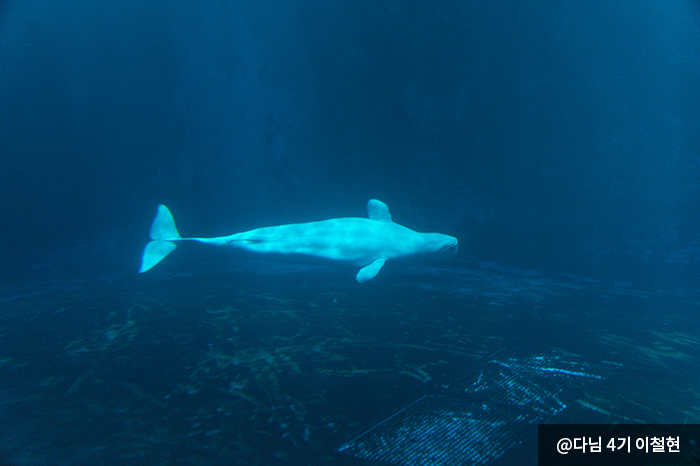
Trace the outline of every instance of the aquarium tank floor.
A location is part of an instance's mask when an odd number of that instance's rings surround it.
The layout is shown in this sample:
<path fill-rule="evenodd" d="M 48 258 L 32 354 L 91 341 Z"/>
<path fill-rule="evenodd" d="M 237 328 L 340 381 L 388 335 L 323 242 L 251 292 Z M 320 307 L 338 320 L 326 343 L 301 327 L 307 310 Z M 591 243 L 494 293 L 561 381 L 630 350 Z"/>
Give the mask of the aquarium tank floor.
<path fill-rule="evenodd" d="M 0 291 L 0 465 L 193 465 L 536 464 L 536 423 L 700 423 L 700 326 L 698 290 L 642 290 L 625 283 L 604 283 L 573 276 L 550 277 L 481 263 L 462 267 L 390 266 L 372 281 L 358 286 L 352 270 L 324 265 L 273 264 L 253 259 L 222 268 L 170 263 L 143 275 L 85 274 L 4 286 Z"/>

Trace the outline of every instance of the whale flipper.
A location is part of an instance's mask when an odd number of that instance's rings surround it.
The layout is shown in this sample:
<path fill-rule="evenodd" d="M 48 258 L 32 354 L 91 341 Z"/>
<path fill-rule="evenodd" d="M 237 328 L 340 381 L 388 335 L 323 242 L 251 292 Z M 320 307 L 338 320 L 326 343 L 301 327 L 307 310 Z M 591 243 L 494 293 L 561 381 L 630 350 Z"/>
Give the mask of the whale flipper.
<path fill-rule="evenodd" d="M 150 232 L 150 241 L 143 250 L 141 265 L 139 273 L 147 271 L 157 264 L 175 249 L 176 245 L 171 241 L 180 240 L 181 238 L 177 230 L 171 213 L 167 207 L 159 204 L 157 214 L 152 224 Z"/>
<path fill-rule="evenodd" d="M 375 277 L 380 270 L 384 264 L 386 260 L 382 258 L 377 260 L 366 266 L 360 269 L 356 276 L 357 283 L 362 283 L 367 281 Z"/>

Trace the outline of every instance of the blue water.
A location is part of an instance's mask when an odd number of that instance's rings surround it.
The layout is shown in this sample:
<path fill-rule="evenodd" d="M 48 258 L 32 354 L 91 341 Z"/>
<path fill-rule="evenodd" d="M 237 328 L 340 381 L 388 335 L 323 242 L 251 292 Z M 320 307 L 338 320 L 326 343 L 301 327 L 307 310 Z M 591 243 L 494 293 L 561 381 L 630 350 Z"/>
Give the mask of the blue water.
<path fill-rule="evenodd" d="M 331 266 L 279 267 L 253 260 L 229 267 L 182 274 L 173 265 L 151 275 L 53 280 L 2 289 L 0 329 L 3 345 L 0 372 L 2 403 L 0 443 L 6 464 L 364 464 L 336 450 L 345 442 L 426 394 L 439 394 L 478 371 L 486 357 L 503 349 L 533 358 L 553 350 L 586 364 L 607 364 L 609 375 L 582 391 L 576 386 L 557 396 L 566 401 L 553 418 L 557 422 L 700 422 L 696 364 L 700 348 L 697 320 L 692 317 L 700 298 L 696 292 L 643 291 L 619 284 L 590 283 L 574 277 L 545 277 L 523 271 L 493 270 L 493 263 L 467 268 L 414 266 L 390 270 L 361 287 L 352 281 L 352 271 Z M 531 438 L 520 457 L 536 446 Z"/>
<path fill-rule="evenodd" d="M 700 198 L 700 8 L 692 1 L 636 0 L 561 2 L 483 0 L 414 2 L 376 0 L 167 0 L 8 0 L 0 3 L 0 465 L 194 464 L 449 464 L 484 443 L 484 455 L 472 464 L 536 463 L 536 422 L 700 422 L 699 362 Z M 184 244 L 145 274 L 136 273 L 157 205 L 169 206 L 184 237 L 219 237 L 262 227 L 366 215 L 369 198 L 387 203 L 394 221 L 418 232 L 438 232 L 459 238 L 459 254 L 445 262 L 388 261 L 374 279 L 356 284 L 357 267 L 244 253 L 200 244 Z M 490 420 L 459 434 L 480 406 Z"/>

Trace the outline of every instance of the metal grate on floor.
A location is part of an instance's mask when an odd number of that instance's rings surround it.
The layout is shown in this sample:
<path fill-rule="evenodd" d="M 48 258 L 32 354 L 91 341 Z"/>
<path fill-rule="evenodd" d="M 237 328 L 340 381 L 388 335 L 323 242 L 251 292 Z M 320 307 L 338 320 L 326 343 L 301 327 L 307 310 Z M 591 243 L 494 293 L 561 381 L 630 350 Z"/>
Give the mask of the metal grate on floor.
<path fill-rule="evenodd" d="M 605 378 L 614 366 L 603 364 L 582 362 L 575 356 L 554 353 L 542 356 L 519 357 L 503 350 L 483 363 L 474 373 L 440 393 L 425 396 L 340 447 L 337 451 L 378 463 L 412 466 L 493 465 L 508 452 L 514 449 L 535 432 L 533 425 L 546 421 L 566 408 L 568 402 L 587 386 Z"/>

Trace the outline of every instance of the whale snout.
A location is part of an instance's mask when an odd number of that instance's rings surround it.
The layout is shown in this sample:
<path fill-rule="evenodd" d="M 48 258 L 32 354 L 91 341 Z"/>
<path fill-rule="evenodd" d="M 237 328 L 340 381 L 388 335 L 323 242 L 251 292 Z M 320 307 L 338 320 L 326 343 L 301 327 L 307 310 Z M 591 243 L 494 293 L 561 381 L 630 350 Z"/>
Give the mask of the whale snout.
<path fill-rule="evenodd" d="M 446 258 L 454 256 L 458 251 L 458 242 L 455 238 L 454 241 L 447 244 L 438 252 L 439 257 L 444 257 Z"/>
<path fill-rule="evenodd" d="M 448 235 L 440 234 L 436 234 L 438 240 L 434 246 L 438 246 L 434 249 L 436 255 L 441 258 L 448 258 L 453 256 L 457 253 L 458 249 L 458 239 Z"/>

